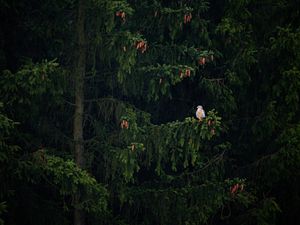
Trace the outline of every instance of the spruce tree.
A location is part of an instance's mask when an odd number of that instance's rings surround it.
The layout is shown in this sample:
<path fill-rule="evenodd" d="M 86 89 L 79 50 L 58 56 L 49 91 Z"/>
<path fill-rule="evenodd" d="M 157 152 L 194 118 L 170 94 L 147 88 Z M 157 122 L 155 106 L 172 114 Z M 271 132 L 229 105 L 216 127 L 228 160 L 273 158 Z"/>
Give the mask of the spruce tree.
<path fill-rule="evenodd" d="M 219 97 L 229 92 L 222 78 L 215 76 L 213 68 L 220 54 L 211 44 L 208 27 L 209 22 L 205 19 L 209 5 L 206 1 L 192 2 L 128 1 L 129 5 L 111 1 L 113 15 L 109 15 L 101 30 L 88 29 L 91 44 L 87 64 L 89 76 L 86 83 L 85 140 L 86 157 L 90 169 L 99 181 L 106 183 L 110 194 L 109 204 L 112 208 L 112 223 L 139 224 L 204 224 L 216 214 L 228 210 L 226 206 L 232 201 L 248 202 L 251 195 L 244 190 L 244 179 L 226 179 L 223 165 L 226 152 L 230 144 L 217 138 L 226 129 L 221 124 L 221 117 L 211 108 L 210 100 L 225 101 Z M 207 108 L 207 117 L 201 122 L 195 118 L 196 105 L 203 103 Z M 170 107 L 164 106 L 165 101 L 173 103 Z"/>

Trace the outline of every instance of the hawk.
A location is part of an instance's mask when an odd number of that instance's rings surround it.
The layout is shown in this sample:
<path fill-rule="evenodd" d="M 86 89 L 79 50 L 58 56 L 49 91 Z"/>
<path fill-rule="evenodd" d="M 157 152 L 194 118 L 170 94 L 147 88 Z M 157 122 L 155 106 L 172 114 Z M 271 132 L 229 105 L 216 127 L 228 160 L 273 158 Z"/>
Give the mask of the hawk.
<path fill-rule="evenodd" d="M 203 118 L 205 118 L 205 111 L 204 111 L 202 106 L 200 105 L 198 106 L 197 107 L 196 116 L 199 120 L 199 122 L 202 121 Z"/>

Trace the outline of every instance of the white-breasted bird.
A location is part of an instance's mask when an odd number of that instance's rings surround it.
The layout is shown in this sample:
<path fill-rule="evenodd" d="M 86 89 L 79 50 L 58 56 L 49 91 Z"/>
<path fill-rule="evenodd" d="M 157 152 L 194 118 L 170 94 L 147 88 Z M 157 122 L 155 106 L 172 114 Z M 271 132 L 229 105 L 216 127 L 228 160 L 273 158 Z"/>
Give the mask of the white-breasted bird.
<path fill-rule="evenodd" d="M 202 121 L 203 118 L 205 118 L 205 112 L 202 106 L 200 105 L 198 106 L 197 107 L 196 116 L 199 120 L 199 122 Z"/>

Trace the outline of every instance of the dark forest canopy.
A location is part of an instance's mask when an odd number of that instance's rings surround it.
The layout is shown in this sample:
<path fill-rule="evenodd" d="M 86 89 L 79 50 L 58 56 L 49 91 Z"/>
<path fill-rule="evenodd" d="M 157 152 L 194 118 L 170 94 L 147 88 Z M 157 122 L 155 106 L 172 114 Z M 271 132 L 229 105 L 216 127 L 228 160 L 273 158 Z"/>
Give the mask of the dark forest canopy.
<path fill-rule="evenodd" d="M 300 2 L 296 0 L 229 0 L 225 1 L 109 0 L 0 0 L 0 224 L 49 225 L 53 224 L 174 225 L 222 224 L 231 225 L 252 225 L 299 224 L 300 196 L 300 103 Z M 203 106 L 206 116 L 202 120 L 195 117 L 198 104 Z"/>

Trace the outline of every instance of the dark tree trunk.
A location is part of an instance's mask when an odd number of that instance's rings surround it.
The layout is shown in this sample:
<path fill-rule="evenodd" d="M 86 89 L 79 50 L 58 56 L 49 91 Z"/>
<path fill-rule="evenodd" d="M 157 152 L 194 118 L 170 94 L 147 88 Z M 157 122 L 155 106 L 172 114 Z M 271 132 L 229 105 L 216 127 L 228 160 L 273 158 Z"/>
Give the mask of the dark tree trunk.
<path fill-rule="evenodd" d="M 75 161 L 77 165 L 81 168 L 85 168 L 85 162 L 83 154 L 84 153 L 83 136 L 83 124 L 84 102 L 84 83 L 86 60 L 85 37 L 85 31 L 84 27 L 85 21 L 85 6 L 84 0 L 79 0 L 78 5 L 77 31 L 77 50 L 75 68 L 74 74 L 75 76 L 75 106 L 73 131 L 75 152 Z M 74 225 L 81 225 L 85 224 L 83 211 L 75 207 L 74 214 Z M 78 193 L 74 196 L 75 204 L 76 206 L 79 201 L 80 197 L 80 193 Z"/>

